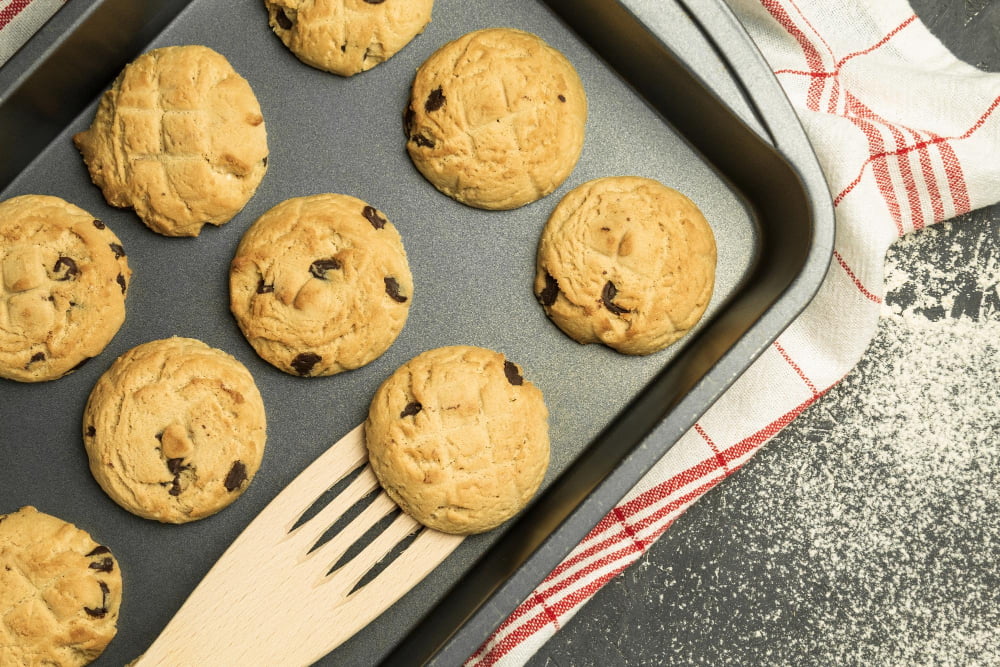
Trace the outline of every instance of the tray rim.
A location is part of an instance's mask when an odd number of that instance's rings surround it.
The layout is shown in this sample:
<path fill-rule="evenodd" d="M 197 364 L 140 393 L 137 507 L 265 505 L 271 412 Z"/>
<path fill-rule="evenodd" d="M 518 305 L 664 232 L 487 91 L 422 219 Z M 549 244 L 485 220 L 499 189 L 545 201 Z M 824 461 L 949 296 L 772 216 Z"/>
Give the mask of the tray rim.
<path fill-rule="evenodd" d="M 738 77 L 743 78 L 743 91 L 763 91 L 752 104 L 777 147 L 778 152 L 798 176 L 812 208 L 813 244 L 800 272 L 732 348 L 714 363 L 711 370 L 671 409 L 675 412 L 700 404 L 689 422 L 693 423 L 806 306 L 820 285 L 832 255 L 833 216 L 825 181 L 802 127 L 768 67 L 723 0 L 668 0 L 681 6 L 705 31 L 705 22 L 721 21 L 720 35 L 740 37 L 731 43 L 720 43 L 718 38 L 712 40 Z M 552 569 L 544 563 L 561 560 L 557 552 L 570 550 L 579 540 L 570 538 L 592 519 L 588 531 L 674 442 L 686 429 L 672 435 L 679 425 L 663 421 L 646 436 L 670 440 L 650 458 L 651 448 L 644 446 L 647 463 L 622 460 L 611 475 L 595 489 L 581 509 L 562 522 L 500 586 L 486 604 L 448 635 L 445 641 L 420 660 L 449 665 L 464 652 L 466 657 L 524 597 L 516 592 L 527 586 L 527 592 Z M 27 83 L 89 17 L 115 0 L 78 0 L 61 9 L 39 32 L 4 64 L 5 76 L 0 76 L 0 112 L 19 87 Z M 170 17 L 142 40 L 141 48 L 120 62 L 127 62 L 189 5 L 192 0 L 155 0 L 161 16 L 170 5 Z M 418 622 L 403 641 L 394 647 L 387 661 L 393 662 L 408 650 L 408 640 L 422 631 L 423 621 Z M 641 4 L 641 0 L 597 0 L 629 9 L 629 4 Z M 502 537 L 486 553 L 493 553 L 506 537 Z M 540 0 L 550 7 L 561 0 Z M 67 116 L 67 123 L 79 112 L 78 108 Z M 507 600 L 506 604 L 497 603 L 498 594 Z M 16 170 L 15 177 L 31 162 Z M 635 400 L 649 392 L 646 387 Z M 683 63 L 697 77 L 697 72 Z M 571 473 L 571 466 L 561 476 Z M 413 653 L 406 657 L 412 663 Z"/>
<path fill-rule="evenodd" d="M 501 585 L 470 614 L 456 623 L 454 633 L 435 632 L 435 626 L 443 625 L 438 616 L 481 564 L 502 548 L 503 538 L 493 545 L 408 635 L 400 642 L 382 664 L 420 664 L 446 665 L 462 663 L 606 514 L 746 370 L 812 300 L 819 288 L 832 259 L 835 228 L 832 200 L 816 155 L 792 106 L 763 57 L 724 0 L 665 0 L 680 6 L 702 32 L 728 69 L 767 136 L 763 136 L 733 111 L 734 121 L 772 147 L 795 175 L 809 206 L 811 245 L 798 272 L 775 300 L 684 396 L 591 493 L 531 553 Z M 612 437 L 614 430 L 628 427 L 620 423 L 633 404 L 647 398 L 651 388 L 685 355 L 679 355 L 645 387 L 593 442 Z M 555 5 L 587 5 L 599 2 L 618 6 L 658 38 L 662 36 L 639 19 L 633 10 L 642 0 L 540 0 L 554 10 Z M 721 104 L 728 107 L 689 63 L 678 58 L 682 66 Z M 511 532 L 528 523 L 531 509 L 517 519 Z M 560 477 L 570 476 L 574 468 L 572 464 Z M 592 43 L 571 25 L 585 43 Z M 748 195 L 741 188 L 734 188 L 746 199 Z M 551 486 L 544 494 L 557 493 Z M 714 317 L 723 316 L 726 306 Z M 696 340 L 706 335 L 702 330 Z"/>

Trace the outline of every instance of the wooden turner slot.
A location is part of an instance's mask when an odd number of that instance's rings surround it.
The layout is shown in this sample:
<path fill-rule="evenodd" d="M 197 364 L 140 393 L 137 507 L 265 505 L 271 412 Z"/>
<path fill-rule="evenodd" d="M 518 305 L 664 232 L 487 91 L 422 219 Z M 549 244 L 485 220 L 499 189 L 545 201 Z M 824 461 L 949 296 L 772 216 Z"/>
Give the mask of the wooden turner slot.
<path fill-rule="evenodd" d="M 382 492 L 368 464 L 361 425 L 332 446 L 298 476 L 249 524 L 206 576 L 150 648 L 133 664 L 143 667 L 159 665 L 258 664 L 307 665 L 317 661 L 369 623 L 425 577 L 461 543 L 462 537 L 427 529 L 406 514 Z"/>

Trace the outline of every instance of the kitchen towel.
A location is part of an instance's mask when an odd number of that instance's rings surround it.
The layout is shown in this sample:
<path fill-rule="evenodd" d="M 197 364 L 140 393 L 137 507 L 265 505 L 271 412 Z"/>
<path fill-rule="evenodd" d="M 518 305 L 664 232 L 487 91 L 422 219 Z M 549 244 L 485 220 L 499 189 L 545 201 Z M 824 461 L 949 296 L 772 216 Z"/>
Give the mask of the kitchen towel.
<path fill-rule="evenodd" d="M 815 150 L 833 198 L 837 233 L 832 263 L 815 299 L 731 388 L 522 603 L 466 663 L 477 666 L 523 664 L 603 586 L 639 558 L 687 507 L 749 460 L 772 437 L 848 373 L 864 353 L 875 333 L 883 295 L 883 261 L 889 245 L 905 233 L 1000 201 L 1000 74 L 984 73 L 958 60 L 927 30 L 905 0 L 727 0 L 766 59 L 795 108 Z"/>
<path fill-rule="evenodd" d="M 62 6 L 66 0 L 0 0 L 0 66 L 5 62 Z"/>
<path fill-rule="evenodd" d="M 522 665 L 605 584 L 638 559 L 687 507 L 750 459 L 759 448 L 848 373 L 863 354 L 875 332 L 883 293 L 883 261 L 887 248 L 898 236 L 1000 200 L 1000 75 L 983 73 L 957 60 L 925 29 L 905 0 L 727 0 L 771 66 L 798 113 L 826 175 L 836 213 L 837 238 L 831 267 L 815 299 L 736 383 L 483 644 L 467 665 Z M 0 65 L 63 4 L 63 0 L 0 0 Z"/>

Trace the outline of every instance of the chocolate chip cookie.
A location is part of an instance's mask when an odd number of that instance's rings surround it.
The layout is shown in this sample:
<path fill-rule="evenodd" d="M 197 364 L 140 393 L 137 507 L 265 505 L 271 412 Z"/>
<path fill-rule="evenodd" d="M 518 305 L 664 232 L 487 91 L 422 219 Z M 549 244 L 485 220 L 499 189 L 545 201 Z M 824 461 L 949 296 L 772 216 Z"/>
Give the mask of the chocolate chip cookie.
<path fill-rule="evenodd" d="M 360 199 L 341 194 L 322 194 L 285 200 L 264 214 L 247 230 L 232 260 L 230 274 L 230 307 L 244 335 L 262 358 L 281 370 L 297 376 L 326 376 L 363 366 L 384 353 L 396 339 L 405 324 L 413 296 L 413 282 L 401 236 L 385 214 Z"/>
<path fill-rule="evenodd" d="M 158 233 L 169 236 L 198 236 L 204 224 L 220 225 L 230 220 L 251 198 L 265 174 L 268 152 L 264 117 L 249 83 L 235 71 L 224 56 L 203 45 L 163 47 L 144 54 L 126 67 L 102 97 L 90 129 L 73 136 L 95 184 L 101 188 L 108 203 L 118 207 L 132 207 L 145 224 Z"/>
<path fill-rule="evenodd" d="M 303 62 L 313 67 L 343 76 L 350 76 L 367 70 L 390 58 L 421 32 L 431 19 L 433 0 L 265 0 L 271 28 L 287 47 Z"/>
<path fill-rule="evenodd" d="M 478 347 L 456 346 L 428 350 L 403 365 L 379 387 L 371 403 L 364 429 L 371 466 L 387 494 L 406 512 L 430 528 L 454 534 L 472 534 L 492 529 L 518 513 L 534 494 L 543 479 L 549 460 L 548 413 L 540 390 L 525 379 L 521 367 L 496 352 Z"/>
<path fill-rule="evenodd" d="M 635 177 L 611 177 L 589 181 L 568 193 L 552 213 L 539 241 L 534 292 L 547 314 L 560 329 L 580 343 L 600 342 L 625 354 L 644 355 L 659 351 L 683 336 L 701 319 L 713 293 L 716 262 L 716 247 L 712 229 L 697 206 L 683 194 L 652 179 Z"/>
<path fill-rule="evenodd" d="M 107 494 L 117 503 L 134 514 L 167 523 L 183 523 L 208 516 L 231 504 L 250 484 L 260 465 L 265 445 L 266 429 L 264 403 L 249 371 L 234 357 L 194 339 L 177 337 L 144 343 L 125 353 L 101 376 L 91 393 L 84 412 L 83 436 L 92 474 Z"/>
<path fill-rule="evenodd" d="M 39 382 L 61 377 L 101 353 L 124 323 L 126 294 L 131 275 L 123 245 L 109 227 L 84 210 L 57 197 L 42 195 L 24 195 L 0 202 L 0 377 L 25 382 Z"/>
<path fill-rule="evenodd" d="M 62 520 L 27 506 L 15 512 L 0 516 L 0 666 L 57 665 L 64 667 L 85 665 L 97 659 L 116 634 L 122 591 L 121 574 L 116 560 L 108 547 L 95 542 L 88 533 Z"/>
<path fill-rule="evenodd" d="M 561 53 L 533 34 L 506 28 L 495 28 L 471 32 L 441 47 L 417 70 L 404 118 L 407 151 L 417 168 L 438 190 L 467 205 L 485 209 L 514 209 L 553 192 L 570 175 L 583 149 L 588 104 L 581 81 L 572 65 Z"/>

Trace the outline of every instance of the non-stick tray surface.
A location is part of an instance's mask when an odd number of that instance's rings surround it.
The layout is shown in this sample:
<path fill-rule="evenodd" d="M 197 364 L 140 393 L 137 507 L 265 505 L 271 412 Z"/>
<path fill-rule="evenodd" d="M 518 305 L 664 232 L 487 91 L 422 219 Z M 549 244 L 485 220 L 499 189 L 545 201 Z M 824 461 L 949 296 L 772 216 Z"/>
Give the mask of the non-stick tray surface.
<path fill-rule="evenodd" d="M 807 300 L 818 281 L 826 229 L 817 236 L 809 194 L 777 154 L 747 157 L 780 172 L 771 179 L 792 201 L 783 222 L 766 186 L 747 193 L 746 174 L 727 173 L 702 142 L 668 123 L 654 85 L 638 94 L 623 45 L 586 42 L 586 14 L 635 21 L 617 2 L 485 2 L 438 0 L 431 25 L 402 52 L 370 71 L 346 80 L 302 65 L 271 32 L 260 0 L 192 1 L 147 47 L 203 43 L 224 54 L 255 90 L 266 120 L 270 152 L 268 172 L 254 198 L 231 222 L 193 239 L 164 238 L 146 229 L 131 211 L 110 208 L 91 181 L 70 137 L 90 124 L 96 103 L 89 104 L 0 194 L 0 199 L 31 193 L 58 195 L 100 217 L 121 238 L 134 273 L 125 324 L 105 352 L 65 379 L 32 385 L 0 381 L 0 513 L 28 504 L 81 526 L 112 549 L 122 564 L 125 591 L 118 636 L 97 664 L 120 665 L 135 657 L 151 642 L 229 543 L 271 498 L 322 451 L 363 419 L 373 390 L 394 368 L 427 348 L 454 344 L 480 345 L 500 351 L 523 366 L 527 377 L 543 390 L 550 412 L 552 462 L 542 491 L 576 465 L 522 521 L 465 541 L 456 553 L 393 608 L 326 659 L 331 664 L 369 664 L 386 656 L 424 616 L 463 619 L 469 610 L 438 611 L 457 582 L 465 581 L 484 597 L 503 580 L 484 581 L 475 564 L 485 554 L 517 568 L 528 554 L 519 548 L 547 538 L 549 555 L 572 546 L 572 535 L 552 533 L 564 513 L 549 510 L 566 501 L 575 474 L 584 497 L 607 472 L 579 471 L 598 450 L 610 471 L 652 431 L 673 406 L 685 409 L 674 430 L 693 420 Z M 234 355 L 251 370 L 263 394 L 268 416 L 268 444 L 260 471 L 244 495 L 221 514 L 183 526 L 163 525 L 135 517 L 112 503 L 90 476 L 80 434 L 82 410 L 93 384 L 117 356 L 139 343 L 174 335 L 195 337 Z M 350 193 L 383 210 L 401 232 L 414 276 L 415 294 L 406 329 L 386 354 L 364 368 L 327 378 L 301 379 L 279 372 L 254 355 L 228 310 L 228 264 L 243 232 L 260 214 L 286 198 L 323 192 Z M 590 99 L 583 157 L 566 183 L 549 197 L 514 211 L 488 212 L 465 207 L 438 193 L 412 166 L 405 151 L 401 120 L 415 68 L 438 47 L 470 30 L 506 25 L 534 32 L 564 53 L 577 68 Z M 699 330 L 664 352 L 646 357 L 627 357 L 600 346 L 579 346 L 551 324 L 531 294 L 536 242 L 549 213 L 568 190 L 588 180 L 609 175 L 647 175 L 684 192 L 701 207 L 716 233 L 719 253 L 716 291 Z M 584 513 L 597 516 L 639 476 L 641 465 L 632 462 Z M 463 651 L 501 617 L 508 600 L 478 619 L 474 638 L 464 637 Z M 766 145 L 730 115 L 728 131 L 766 153 Z M 648 75 L 670 80 L 667 61 L 647 62 Z M 662 405 L 619 416 L 635 400 Z M 16 136 L 17 124 L 6 114 L 0 137 Z M 657 46 L 653 34 L 632 34 L 638 44 Z M 528 571 L 518 582 L 522 589 L 541 574 Z M 98 40 L 82 23 L 74 37 Z M 659 433 L 661 452 L 677 438 Z M 770 261 L 787 263 L 784 271 L 769 271 Z M 58 101 L 58 89 L 34 93 Z M 625 425 L 619 447 L 608 440 Z"/>

